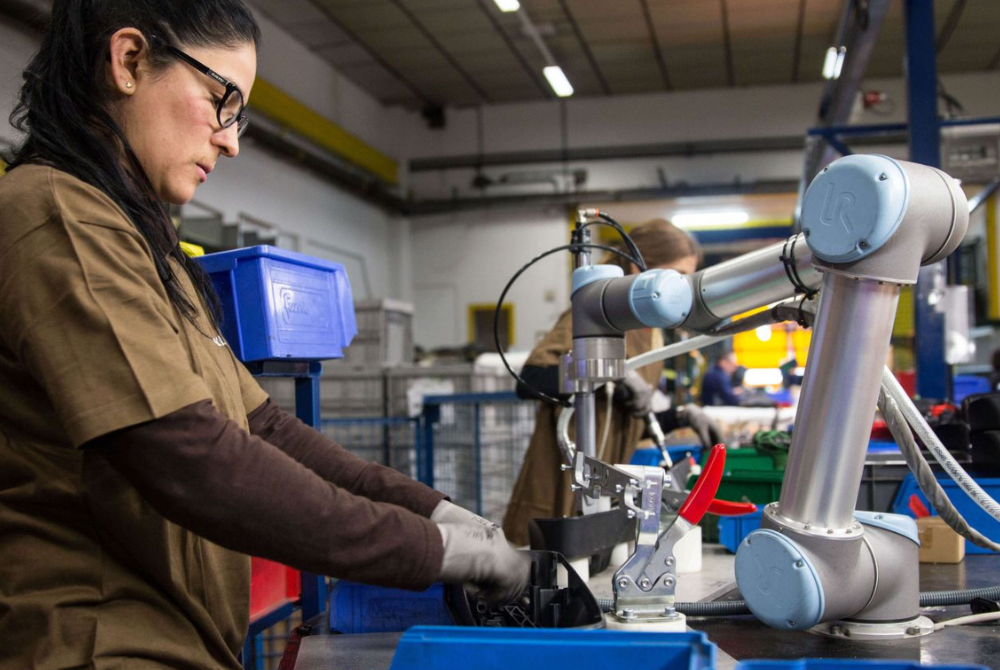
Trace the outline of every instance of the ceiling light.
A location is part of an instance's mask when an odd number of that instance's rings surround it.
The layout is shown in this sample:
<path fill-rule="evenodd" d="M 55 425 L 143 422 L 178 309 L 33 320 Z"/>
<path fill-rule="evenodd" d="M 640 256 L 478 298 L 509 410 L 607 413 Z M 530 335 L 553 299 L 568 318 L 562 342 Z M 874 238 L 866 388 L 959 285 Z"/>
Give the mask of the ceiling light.
<path fill-rule="evenodd" d="M 502 12 L 515 12 L 520 8 L 520 4 L 518 0 L 494 0 L 495 3 Z"/>
<path fill-rule="evenodd" d="M 841 73 L 846 54 L 846 47 L 831 47 L 827 50 L 822 71 L 822 76 L 826 79 L 838 79 Z"/>
<path fill-rule="evenodd" d="M 703 212 L 681 213 L 673 215 L 670 219 L 674 225 L 682 228 L 704 226 L 740 225 L 749 222 L 749 214 L 744 211 L 719 211 L 715 212 Z"/>
<path fill-rule="evenodd" d="M 545 76 L 556 95 L 560 97 L 567 97 L 572 95 L 574 90 L 567 77 L 559 66 L 547 66 L 542 70 Z"/>

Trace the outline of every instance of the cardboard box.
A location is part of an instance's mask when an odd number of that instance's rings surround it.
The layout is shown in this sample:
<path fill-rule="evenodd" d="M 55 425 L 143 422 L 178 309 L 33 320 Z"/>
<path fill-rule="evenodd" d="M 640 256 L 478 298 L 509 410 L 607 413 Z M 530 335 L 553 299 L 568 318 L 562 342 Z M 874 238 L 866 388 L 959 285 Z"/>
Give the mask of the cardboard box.
<path fill-rule="evenodd" d="M 960 563 L 965 557 L 965 540 L 953 530 L 938 516 L 929 516 L 916 519 L 921 545 L 919 551 L 919 563 Z"/>

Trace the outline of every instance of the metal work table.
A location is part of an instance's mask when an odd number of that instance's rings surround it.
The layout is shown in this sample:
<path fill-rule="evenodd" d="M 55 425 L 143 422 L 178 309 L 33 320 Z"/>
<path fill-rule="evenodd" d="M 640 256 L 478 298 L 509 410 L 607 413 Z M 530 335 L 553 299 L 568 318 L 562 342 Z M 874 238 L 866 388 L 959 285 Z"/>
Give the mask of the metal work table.
<path fill-rule="evenodd" d="M 892 641 L 839 640 L 803 632 L 781 631 L 767 627 L 751 616 L 688 618 L 689 629 L 704 632 L 718 647 L 717 670 L 731 670 L 738 660 L 820 658 L 859 659 L 901 659 L 925 664 L 972 665 L 1000 668 L 1000 623 L 952 627 L 921 638 Z M 294 670 L 388 670 L 401 633 L 333 635 L 324 632 L 302 638 Z M 717 545 L 704 545 L 702 571 L 679 575 L 677 594 L 680 601 L 723 600 L 738 598 L 733 581 L 733 556 Z M 958 565 L 920 565 L 921 591 L 979 588 L 1000 584 L 1000 557 L 993 555 L 971 555 Z M 610 598 L 612 569 L 591 577 L 590 588 L 597 598 Z M 926 608 L 923 613 L 936 621 L 969 614 L 968 607 Z M 316 629 L 327 630 L 324 622 Z"/>

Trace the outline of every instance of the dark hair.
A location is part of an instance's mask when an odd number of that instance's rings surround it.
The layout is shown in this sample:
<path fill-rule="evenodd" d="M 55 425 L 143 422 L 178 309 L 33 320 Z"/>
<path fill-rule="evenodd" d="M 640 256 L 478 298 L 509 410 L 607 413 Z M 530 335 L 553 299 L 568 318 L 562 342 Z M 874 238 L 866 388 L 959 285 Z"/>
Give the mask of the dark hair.
<path fill-rule="evenodd" d="M 110 37 L 121 28 L 134 27 L 146 35 L 150 61 L 154 67 L 164 67 L 173 59 L 166 46 L 235 47 L 250 43 L 258 47 L 261 33 L 251 13 L 240 0 L 54 0 L 50 24 L 39 49 L 24 72 L 19 100 L 10 118 L 11 125 L 27 134 L 25 141 L 13 152 L 10 168 L 27 163 L 44 164 L 69 173 L 107 194 L 122 209 L 151 248 L 158 274 L 173 305 L 192 322 L 199 311 L 194 301 L 184 293 L 167 259 L 172 256 L 184 268 L 208 310 L 210 319 L 218 320 L 218 300 L 209 277 L 197 263 L 189 262 L 179 246 L 179 239 L 165 205 L 156 193 L 122 131 L 108 110 L 113 93 L 107 83 Z"/>
<path fill-rule="evenodd" d="M 685 231 L 664 219 L 653 219 L 633 228 L 629 234 L 642 256 L 648 268 L 670 264 L 691 256 L 696 257 L 700 265 L 701 257 L 700 246 L 694 238 Z M 628 273 L 630 261 L 619 256 L 607 259 L 607 263 L 619 265 Z M 617 243 L 616 247 L 626 251 L 624 243 Z"/>

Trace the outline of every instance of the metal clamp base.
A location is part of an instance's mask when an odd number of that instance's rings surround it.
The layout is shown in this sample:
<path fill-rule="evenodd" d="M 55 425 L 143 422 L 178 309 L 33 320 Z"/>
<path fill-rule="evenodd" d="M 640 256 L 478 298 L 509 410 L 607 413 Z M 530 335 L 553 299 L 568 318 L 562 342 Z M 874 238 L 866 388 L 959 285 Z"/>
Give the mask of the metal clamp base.
<path fill-rule="evenodd" d="M 848 621 L 843 620 L 819 624 L 810 629 L 811 632 L 831 637 L 870 640 L 901 639 L 919 637 L 930 634 L 934 631 L 934 624 L 930 619 L 924 616 L 919 616 L 908 621 L 887 623 L 867 623 Z"/>
<path fill-rule="evenodd" d="M 605 627 L 610 630 L 625 630 L 639 632 L 647 631 L 682 632 L 687 628 L 685 615 L 675 611 L 669 616 L 659 616 L 643 615 L 621 616 L 616 613 L 608 613 L 605 617 Z"/>

